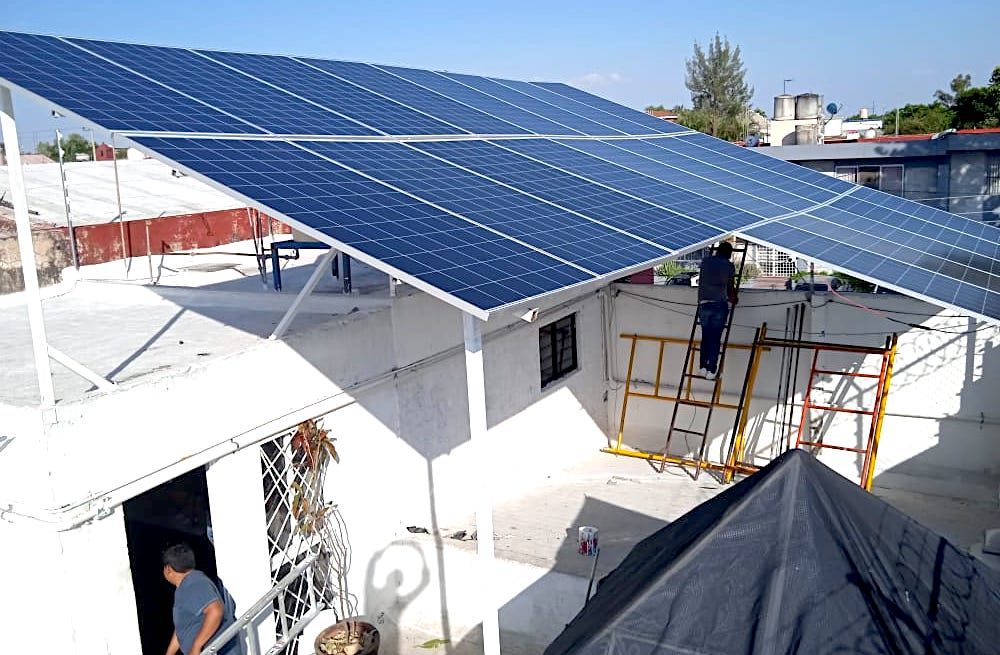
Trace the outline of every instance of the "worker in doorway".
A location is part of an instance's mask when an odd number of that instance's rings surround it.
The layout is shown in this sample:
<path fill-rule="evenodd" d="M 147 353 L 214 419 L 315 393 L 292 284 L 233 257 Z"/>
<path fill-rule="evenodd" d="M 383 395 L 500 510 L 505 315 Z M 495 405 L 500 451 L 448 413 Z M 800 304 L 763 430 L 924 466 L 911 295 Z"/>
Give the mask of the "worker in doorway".
<path fill-rule="evenodd" d="M 227 612 L 225 604 L 218 588 L 209 577 L 197 569 L 193 550 L 187 544 L 177 544 L 164 551 L 162 558 L 164 577 L 175 589 L 172 615 L 175 630 L 165 655 L 198 655 L 214 636 L 234 623 L 235 619 L 231 612 Z M 241 655 L 242 645 L 239 637 L 234 637 L 219 651 L 220 655 Z"/>
<path fill-rule="evenodd" d="M 700 274 L 698 284 L 698 315 L 701 327 L 700 368 L 699 374 L 709 380 L 714 380 L 717 375 L 722 335 L 730 309 L 728 303 L 732 303 L 734 308 L 738 300 L 736 290 L 736 273 L 734 265 L 731 260 L 733 248 L 731 243 L 724 241 L 717 246 L 714 253 L 704 258 L 700 265 Z"/>

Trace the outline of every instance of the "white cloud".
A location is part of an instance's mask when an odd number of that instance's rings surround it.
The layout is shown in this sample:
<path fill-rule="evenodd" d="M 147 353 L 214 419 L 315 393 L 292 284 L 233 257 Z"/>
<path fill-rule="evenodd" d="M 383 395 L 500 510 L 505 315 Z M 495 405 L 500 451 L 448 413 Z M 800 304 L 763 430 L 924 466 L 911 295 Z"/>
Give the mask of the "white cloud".
<path fill-rule="evenodd" d="M 625 77 L 619 73 L 615 72 L 606 73 L 596 72 L 591 72 L 579 77 L 575 81 L 575 85 L 585 88 L 594 89 L 601 89 L 620 84 L 626 81 Z"/>

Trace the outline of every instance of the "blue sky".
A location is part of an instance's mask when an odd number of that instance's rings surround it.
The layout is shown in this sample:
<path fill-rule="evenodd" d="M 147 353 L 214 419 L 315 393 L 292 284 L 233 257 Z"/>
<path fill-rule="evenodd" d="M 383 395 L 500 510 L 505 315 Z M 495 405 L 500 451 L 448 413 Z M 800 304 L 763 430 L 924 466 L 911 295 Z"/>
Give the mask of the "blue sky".
<path fill-rule="evenodd" d="M 967 0 L 937 1 L 886 0 L 861 3 L 753 2 L 725 0 L 706 2 L 635 2 L 453 1 L 422 2 L 287 0 L 283 2 L 255 2 L 248 0 L 121 0 L 73 1 L 11 0 L 0 14 L 1 29 L 180 46 L 308 55 L 519 78 L 566 81 L 635 108 L 662 103 L 668 105 L 690 101 L 684 82 L 684 60 L 690 57 L 694 40 L 705 44 L 717 31 L 741 46 L 756 104 L 769 111 L 784 78 L 793 78 L 788 92 L 815 91 L 854 114 L 858 107 L 875 103 L 876 110 L 909 102 L 926 102 L 958 72 L 972 73 L 974 83 L 983 84 L 1000 59 L 996 30 L 1000 22 L 1000 2 Z M 27 146 L 57 125 L 45 110 L 23 99 L 16 106 Z M 69 119 L 60 120 L 67 132 L 75 127 Z"/>

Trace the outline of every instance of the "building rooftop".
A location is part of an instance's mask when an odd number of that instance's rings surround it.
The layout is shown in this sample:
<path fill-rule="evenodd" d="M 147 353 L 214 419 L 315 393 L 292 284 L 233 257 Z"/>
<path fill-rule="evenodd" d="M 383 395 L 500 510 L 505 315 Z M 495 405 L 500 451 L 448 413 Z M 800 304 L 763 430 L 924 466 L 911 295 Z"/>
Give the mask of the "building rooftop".
<path fill-rule="evenodd" d="M 220 254 L 173 256 L 155 259 L 160 281 L 157 285 L 121 281 L 123 262 L 118 261 L 82 268 L 83 279 L 65 282 L 44 290 L 45 325 L 49 344 L 96 372 L 122 385 L 169 376 L 264 344 L 314 268 L 310 265 L 323 251 L 305 250 L 298 261 L 289 261 L 282 274 L 283 292 L 277 293 L 262 283 L 254 259 L 226 253 L 254 250 L 249 241 L 217 248 Z M 353 261 L 353 294 L 343 295 L 341 282 L 328 274 L 305 302 L 291 329 L 307 329 L 340 316 L 384 308 L 389 305 L 387 276 Z M 39 401 L 23 292 L 0 297 L 0 347 L 7 354 L 0 405 L 29 406 Z M 51 364 L 58 402 L 80 399 L 97 392 L 90 383 L 56 363 Z M 145 271 L 145 260 L 136 260 L 132 265 Z"/>
<path fill-rule="evenodd" d="M 195 179 L 174 173 L 170 167 L 154 159 L 118 160 L 118 173 L 124 219 L 129 220 L 204 212 L 241 207 L 241 203 Z M 117 219 L 118 211 L 114 165 L 112 161 L 67 163 L 65 167 L 72 218 L 75 225 L 108 223 Z M 62 186 L 60 180 L 60 166 L 56 163 L 31 165 L 23 168 L 29 209 L 33 221 L 65 225 L 66 221 Z M 9 196 L 9 178 L 5 167 L 0 167 L 0 196 Z"/>

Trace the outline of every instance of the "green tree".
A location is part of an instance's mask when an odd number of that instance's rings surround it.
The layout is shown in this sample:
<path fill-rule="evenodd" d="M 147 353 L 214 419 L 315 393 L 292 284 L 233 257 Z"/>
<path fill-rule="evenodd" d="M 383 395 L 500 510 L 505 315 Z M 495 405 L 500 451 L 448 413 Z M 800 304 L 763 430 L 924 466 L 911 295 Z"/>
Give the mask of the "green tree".
<path fill-rule="evenodd" d="M 954 120 L 952 126 L 956 128 L 973 128 L 996 127 L 1000 126 L 1000 66 L 996 66 L 993 71 L 988 85 L 981 87 L 969 87 L 956 95 L 954 102 Z"/>
<path fill-rule="evenodd" d="M 686 76 L 685 83 L 691 94 L 692 112 L 700 112 L 691 119 L 706 123 L 706 132 L 722 138 L 733 139 L 741 137 L 745 126 L 747 106 L 754 90 L 746 83 L 746 71 L 742 61 L 740 47 L 731 45 L 728 40 L 716 34 L 713 41 L 709 43 L 707 52 L 695 41 L 692 59 L 686 61 Z"/>
<path fill-rule="evenodd" d="M 956 98 L 971 87 L 971 76 L 968 74 L 959 74 L 950 82 L 950 93 L 940 90 L 936 91 L 934 94 L 935 101 L 950 108 L 955 106 Z"/>
<path fill-rule="evenodd" d="M 940 132 L 949 128 L 954 120 L 954 112 L 941 102 L 935 102 L 931 104 L 908 104 L 899 109 L 899 134 L 923 134 Z M 892 109 L 883 114 L 883 130 L 885 134 L 896 134 L 896 110 Z"/>
<path fill-rule="evenodd" d="M 79 134 L 74 133 L 62 138 L 62 144 L 64 161 L 69 162 L 75 162 L 77 154 L 83 154 L 90 158 L 92 154 L 92 143 Z M 55 143 L 40 142 L 36 147 L 36 153 L 44 155 L 55 161 L 58 161 L 59 155 L 58 150 Z"/>

